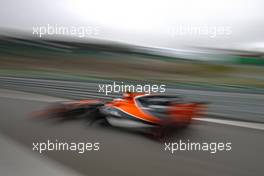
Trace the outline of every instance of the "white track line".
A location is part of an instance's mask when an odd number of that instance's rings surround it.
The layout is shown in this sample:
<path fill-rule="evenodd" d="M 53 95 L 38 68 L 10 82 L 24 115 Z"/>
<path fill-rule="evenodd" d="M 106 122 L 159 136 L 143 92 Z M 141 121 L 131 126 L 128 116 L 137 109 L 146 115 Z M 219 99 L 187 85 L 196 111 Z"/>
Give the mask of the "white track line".
<path fill-rule="evenodd" d="M 32 152 L 32 150 L 24 146 L 10 138 L 4 135 L 0 134 L 0 147 L 1 145 L 0 156 L 1 156 L 0 165 L 1 175 L 21 175 L 21 176 L 25 175 L 29 176 L 33 175 L 42 176 L 53 176 L 51 175 L 60 176 L 82 176 L 82 175 L 71 169 L 47 157 L 36 152 Z"/>
<path fill-rule="evenodd" d="M 203 121 L 213 123 L 215 123 L 229 125 L 233 126 L 249 128 L 253 129 L 264 130 L 264 124 L 260 123 L 252 122 L 247 122 L 232 120 L 221 119 L 207 118 L 194 118 L 194 120 Z"/>
<path fill-rule="evenodd" d="M 0 89 L 0 97 L 7 98 L 17 99 L 28 100 L 36 101 L 49 102 L 63 101 L 67 101 L 69 99 L 60 98 L 49 96 L 39 94 L 31 93 L 20 91 L 10 90 L 4 89 Z"/>

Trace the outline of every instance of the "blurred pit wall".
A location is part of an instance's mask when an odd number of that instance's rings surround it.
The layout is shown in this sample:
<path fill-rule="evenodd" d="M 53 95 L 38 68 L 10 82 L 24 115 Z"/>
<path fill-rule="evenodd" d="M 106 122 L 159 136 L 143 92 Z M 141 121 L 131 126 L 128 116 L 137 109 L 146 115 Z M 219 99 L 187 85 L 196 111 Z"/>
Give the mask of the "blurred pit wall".
<path fill-rule="evenodd" d="M 176 53 L 175 55 L 158 52 L 153 49 L 133 46 L 117 43 L 107 43 L 101 42 L 87 43 L 63 41 L 54 41 L 26 39 L 7 37 L 0 37 L 0 76 L 13 76 L 70 80 L 78 80 L 83 81 L 93 79 L 126 80 L 141 80 L 171 84 L 187 84 L 201 86 L 210 86 L 214 85 L 252 89 L 260 89 L 264 88 L 264 60 L 262 56 L 258 56 L 226 54 L 206 54 L 206 59 L 200 59 L 204 56 L 191 54 L 192 57 L 188 57 L 188 53 L 181 54 Z"/>

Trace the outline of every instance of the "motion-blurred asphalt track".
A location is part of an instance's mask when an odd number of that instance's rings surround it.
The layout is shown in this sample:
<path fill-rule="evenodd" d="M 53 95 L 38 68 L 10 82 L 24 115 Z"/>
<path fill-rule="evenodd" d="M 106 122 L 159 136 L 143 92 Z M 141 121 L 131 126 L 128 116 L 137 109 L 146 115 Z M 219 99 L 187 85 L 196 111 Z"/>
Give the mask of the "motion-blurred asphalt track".
<path fill-rule="evenodd" d="M 29 93 L 0 89 L 0 110 L 1 114 L 0 123 L 0 134 L 15 142 L 19 148 L 26 148 L 31 156 L 44 155 L 48 163 L 55 163 L 55 167 L 62 165 L 73 172 L 66 172 L 70 175 L 75 175 L 78 173 L 85 175 L 194 175 L 198 176 L 211 175 L 263 175 L 263 163 L 264 133 L 263 129 L 254 129 L 250 127 L 239 127 L 230 125 L 200 121 L 195 121 L 188 129 L 176 132 L 171 142 L 187 139 L 198 142 L 232 142 L 232 150 L 228 152 L 224 151 L 219 151 L 213 155 L 208 152 L 188 151 L 179 151 L 173 154 L 164 151 L 164 144 L 133 133 L 121 132 L 116 130 L 89 126 L 85 120 L 68 121 L 60 123 L 50 120 L 34 120 L 28 116 L 34 110 L 42 108 L 51 102 L 62 100 L 63 99 Z M 31 153 L 32 147 L 32 142 L 37 142 L 59 139 L 68 142 L 100 142 L 100 152 L 93 151 L 82 154 L 77 154 L 77 152 L 56 151 L 50 151 L 43 154 L 35 153 Z M 0 154 L 2 158 L 7 158 L 0 161 L 5 165 L 9 164 L 10 168 L 10 173 L 14 172 L 21 173 L 18 175 L 31 175 L 33 171 L 38 172 L 34 164 L 24 166 L 28 169 L 24 172 L 22 167 L 16 167 L 15 161 L 19 160 L 30 163 L 25 156 L 17 154 L 18 152 L 10 147 L 5 151 L 1 148 Z M 43 171 L 39 170 L 39 175 L 44 175 L 48 169 Z M 7 176 L 9 171 L 5 171 Z"/>

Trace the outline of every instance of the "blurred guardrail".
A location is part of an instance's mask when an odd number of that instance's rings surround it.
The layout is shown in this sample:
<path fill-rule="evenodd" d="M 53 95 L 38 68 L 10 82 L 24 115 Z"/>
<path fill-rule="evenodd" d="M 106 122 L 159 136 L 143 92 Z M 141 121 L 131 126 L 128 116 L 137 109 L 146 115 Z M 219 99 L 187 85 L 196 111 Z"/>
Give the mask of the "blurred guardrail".
<path fill-rule="evenodd" d="M 198 101 L 202 101 L 209 102 L 207 116 L 218 118 L 223 118 L 247 121 L 251 121 L 264 123 L 264 95 L 260 94 L 239 93 L 231 92 L 210 91 L 206 90 L 180 89 L 170 87 L 166 89 L 166 93 L 171 94 L 177 94 L 191 100 Z M 99 91 L 98 83 L 92 82 L 85 82 L 63 81 L 59 80 L 37 79 L 28 78 L 8 77 L 0 77 L 0 88 L 3 88 L 17 90 L 44 94 L 48 95 L 73 99 L 98 98 L 109 99 L 113 98 L 120 97 L 120 94 L 113 93 L 115 94 L 106 95 Z M 100 84 L 104 84 L 102 81 Z"/>

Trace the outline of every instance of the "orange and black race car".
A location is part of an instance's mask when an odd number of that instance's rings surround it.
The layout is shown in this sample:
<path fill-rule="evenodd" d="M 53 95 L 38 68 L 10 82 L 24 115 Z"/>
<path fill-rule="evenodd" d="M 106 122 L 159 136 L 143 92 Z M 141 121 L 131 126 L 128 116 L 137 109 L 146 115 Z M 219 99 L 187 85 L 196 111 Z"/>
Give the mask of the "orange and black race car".
<path fill-rule="evenodd" d="M 91 120 L 91 124 L 96 123 L 103 123 L 107 125 L 134 130 L 145 131 L 158 131 L 170 127 L 178 127 L 187 126 L 191 122 L 192 118 L 200 115 L 204 108 L 204 103 L 196 102 L 185 102 L 182 98 L 177 96 L 136 93 L 124 93 L 122 99 L 114 99 L 111 101 L 106 102 L 99 100 L 84 100 L 63 102 L 49 107 L 45 110 L 40 112 L 42 116 L 57 117 L 64 118 L 62 119 L 78 118 L 82 117 Z"/>

